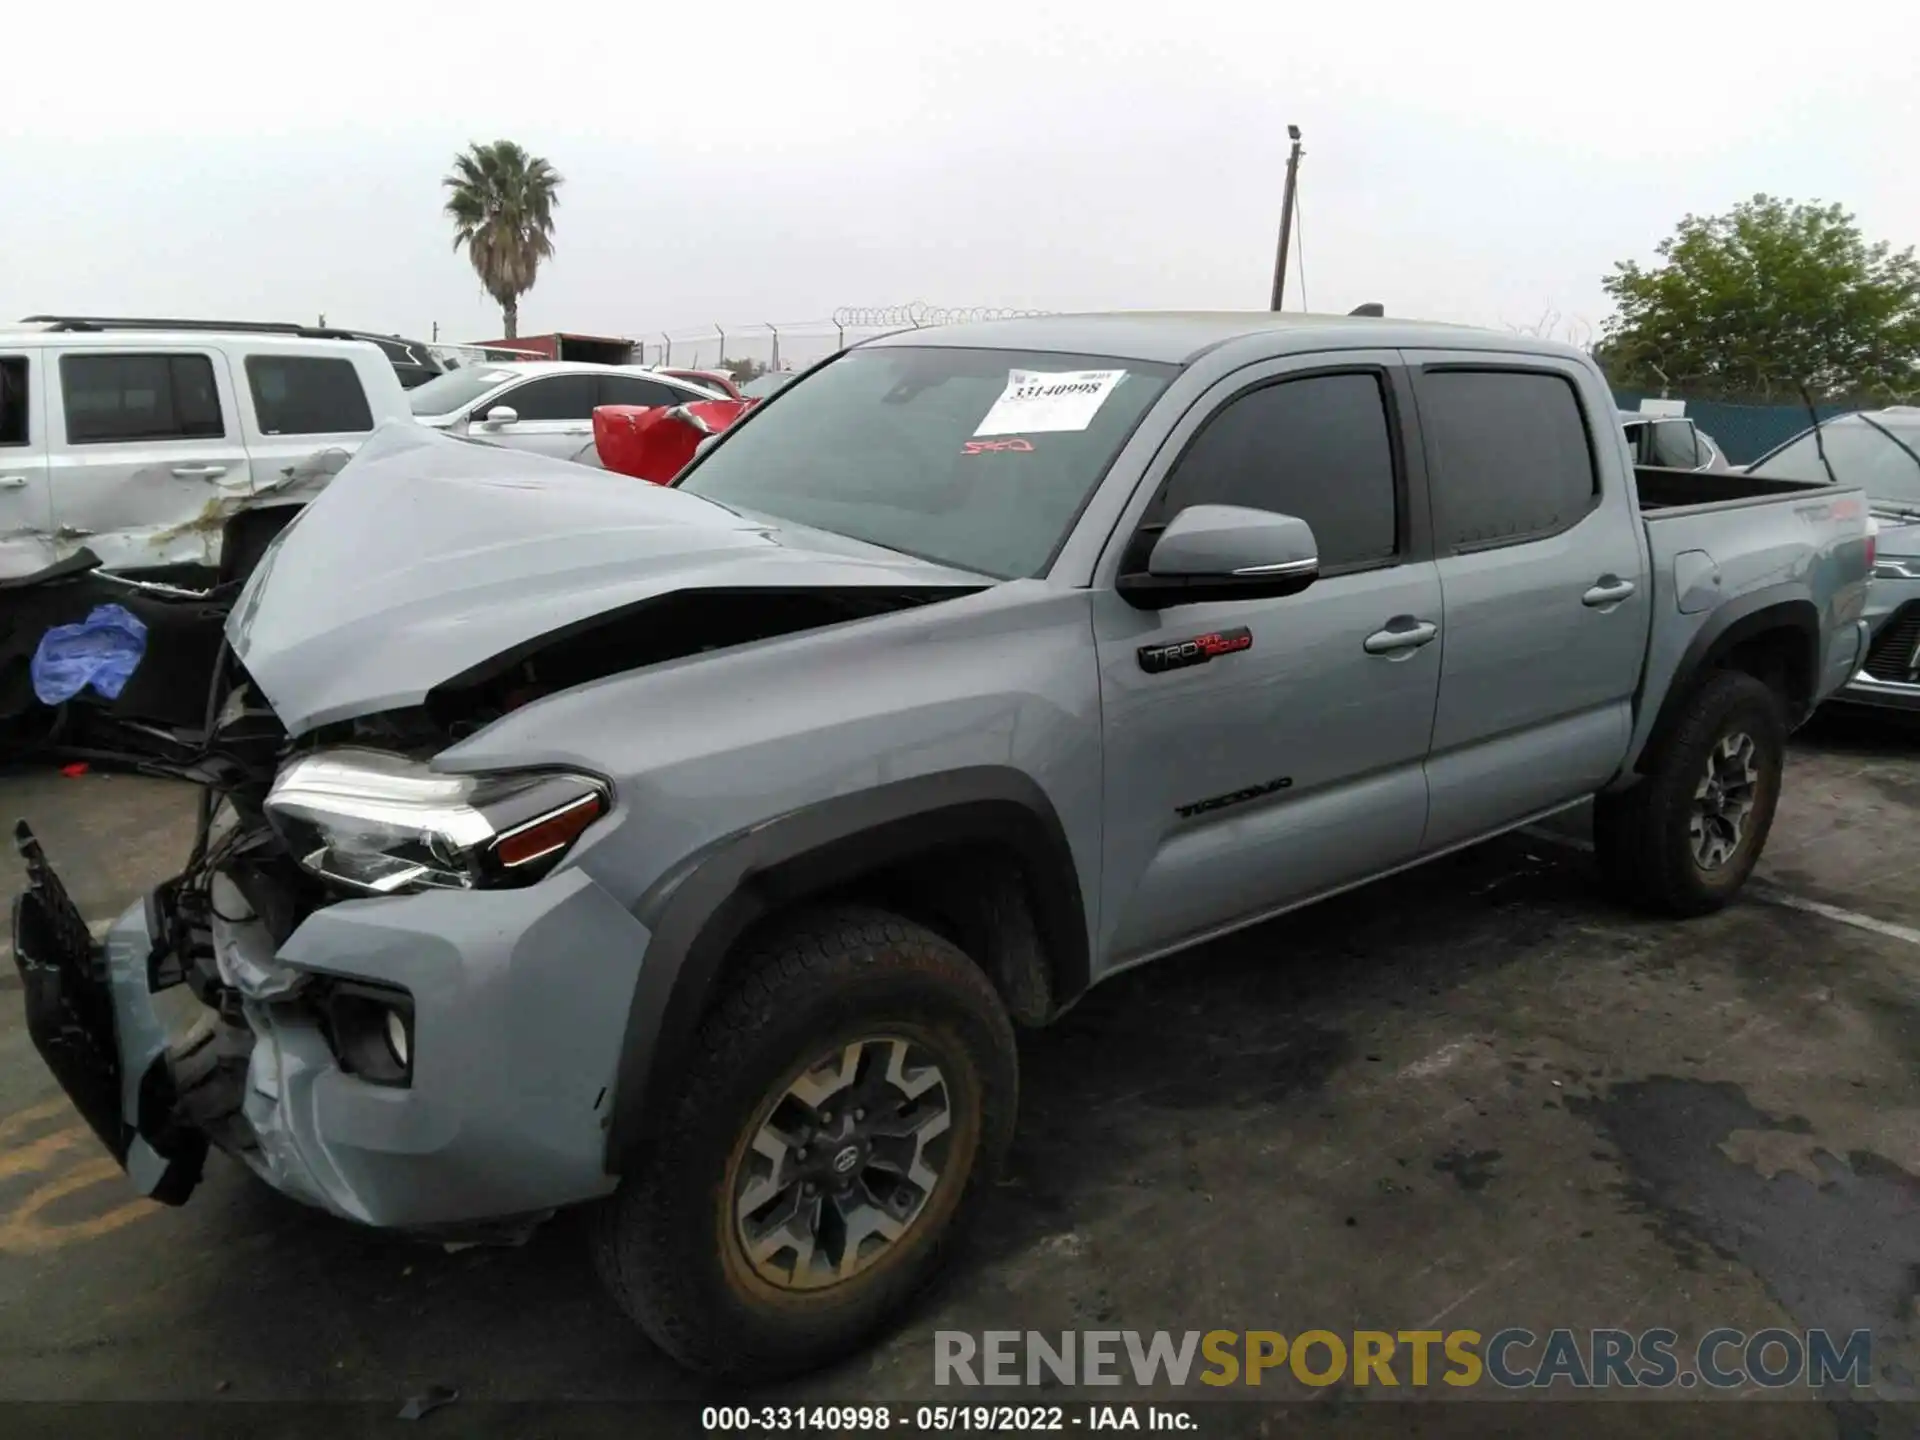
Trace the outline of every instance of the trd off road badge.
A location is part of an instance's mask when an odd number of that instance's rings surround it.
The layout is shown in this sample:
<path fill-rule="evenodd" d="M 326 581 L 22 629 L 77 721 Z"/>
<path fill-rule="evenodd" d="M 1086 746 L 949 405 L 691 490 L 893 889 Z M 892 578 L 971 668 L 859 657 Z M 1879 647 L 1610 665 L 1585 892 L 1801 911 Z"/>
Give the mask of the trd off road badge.
<path fill-rule="evenodd" d="M 1185 640 L 1162 645 L 1140 647 L 1137 653 L 1141 668 L 1148 673 L 1158 673 L 1194 665 L 1204 664 L 1217 657 L 1251 649 L 1251 631 L 1244 626 L 1226 630 L 1211 632 Z"/>

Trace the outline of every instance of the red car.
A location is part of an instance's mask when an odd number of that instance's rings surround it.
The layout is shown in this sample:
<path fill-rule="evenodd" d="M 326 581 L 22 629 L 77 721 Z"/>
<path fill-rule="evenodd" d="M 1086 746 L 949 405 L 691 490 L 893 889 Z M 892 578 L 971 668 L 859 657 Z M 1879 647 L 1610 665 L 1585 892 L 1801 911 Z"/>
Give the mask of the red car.
<path fill-rule="evenodd" d="M 663 485 L 670 483 L 690 461 L 699 442 L 729 427 L 754 403 L 737 399 L 716 399 L 669 406 L 648 407 L 612 405 L 596 407 L 593 412 L 594 444 L 601 464 L 608 470 Z"/>
<path fill-rule="evenodd" d="M 730 399 L 739 400 L 743 398 L 741 391 L 731 376 L 724 371 L 674 368 L 657 368 L 657 373 L 676 378 L 719 391 Z"/>

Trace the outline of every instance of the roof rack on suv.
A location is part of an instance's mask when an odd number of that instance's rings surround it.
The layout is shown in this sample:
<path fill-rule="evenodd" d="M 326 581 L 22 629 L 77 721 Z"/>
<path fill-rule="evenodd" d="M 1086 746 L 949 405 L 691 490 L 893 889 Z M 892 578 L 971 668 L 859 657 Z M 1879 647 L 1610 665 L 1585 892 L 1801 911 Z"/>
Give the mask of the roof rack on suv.
<path fill-rule="evenodd" d="M 162 318 L 32 315 L 25 318 L 22 323 L 44 323 L 61 332 L 92 332 L 127 329 L 267 333 L 279 333 L 316 338 L 352 339 L 365 337 L 363 332 L 282 322 L 196 320 Z"/>
<path fill-rule="evenodd" d="M 374 343 L 390 362 L 403 387 L 413 388 L 444 372 L 446 368 L 424 343 L 395 335 L 387 335 L 328 326 L 311 326 L 286 322 L 195 320 L 169 318 L 75 316 L 44 314 L 25 317 L 22 324 L 45 324 L 56 332 L 167 331 L 272 334 L 306 338 Z"/>

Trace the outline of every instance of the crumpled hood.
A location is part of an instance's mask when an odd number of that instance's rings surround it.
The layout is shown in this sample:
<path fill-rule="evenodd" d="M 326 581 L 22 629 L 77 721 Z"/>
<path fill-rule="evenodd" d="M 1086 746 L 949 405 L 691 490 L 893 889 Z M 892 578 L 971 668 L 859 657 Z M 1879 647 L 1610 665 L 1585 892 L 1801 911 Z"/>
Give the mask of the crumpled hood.
<path fill-rule="evenodd" d="M 336 721 L 418 704 L 434 686 L 518 645 L 570 625 L 668 592 L 726 587 L 982 586 L 984 578 L 814 530 L 747 518 L 698 497 L 574 463 L 463 441 L 408 422 L 390 422 L 375 433 L 321 495 L 299 515 L 262 559 L 228 618 L 227 635 L 238 658 L 291 735 Z"/>

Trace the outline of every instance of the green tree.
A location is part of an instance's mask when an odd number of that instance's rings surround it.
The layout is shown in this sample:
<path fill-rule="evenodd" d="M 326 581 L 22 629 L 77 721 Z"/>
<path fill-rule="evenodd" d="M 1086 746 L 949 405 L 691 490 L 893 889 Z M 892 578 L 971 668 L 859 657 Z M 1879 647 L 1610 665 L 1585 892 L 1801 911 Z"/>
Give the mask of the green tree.
<path fill-rule="evenodd" d="M 487 144 L 474 143 L 455 157 L 452 170 L 441 182 L 449 194 L 443 210 L 455 225 L 454 250 L 463 247 L 483 286 L 502 308 L 505 339 L 517 338 L 519 298 L 533 287 L 541 260 L 552 257 L 553 215 L 562 178 L 544 158 L 533 156 L 513 141 L 500 140 Z"/>
<path fill-rule="evenodd" d="M 1736 394 L 1791 395 L 1803 386 L 1813 395 L 1833 397 L 1877 393 L 1901 397 L 1920 388 L 1920 264 L 1912 247 L 1896 252 L 1885 242 L 1869 244 L 1842 206 L 1788 202 L 1762 193 L 1719 216 L 1686 216 L 1656 250 L 1661 263 L 1647 269 L 1632 261 L 1619 263 L 1603 283 L 1619 310 L 1606 324 L 1599 350 L 1617 383 L 1709 388 Z"/>
<path fill-rule="evenodd" d="M 718 367 L 731 375 L 737 384 L 744 384 L 766 373 L 768 369 L 766 364 L 754 358 L 738 359 L 723 358 Z"/>

